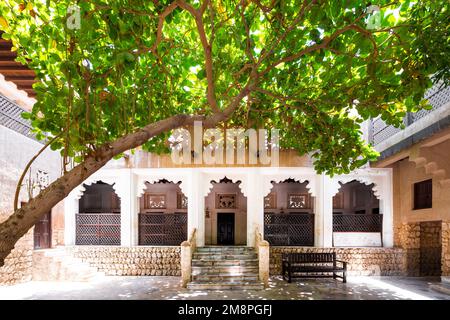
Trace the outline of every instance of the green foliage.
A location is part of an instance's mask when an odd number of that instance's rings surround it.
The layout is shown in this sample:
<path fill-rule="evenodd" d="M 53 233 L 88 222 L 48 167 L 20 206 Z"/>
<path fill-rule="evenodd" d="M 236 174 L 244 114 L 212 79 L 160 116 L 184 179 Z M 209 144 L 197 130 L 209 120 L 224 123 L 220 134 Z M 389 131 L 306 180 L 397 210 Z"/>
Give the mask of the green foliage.
<path fill-rule="evenodd" d="M 421 101 L 425 91 L 432 83 L 430 76 L 448 83 L 450 59 L 449 40 L 449 1 L 378 1 L 380 25 L 369 29 L 367 5 L 358 0 L 336 1 L 245 1 L 213 0 L 206 7 L 201 17 L 212 58 L 215 99 L 220 109 L 225 109 L 244 86 L 251 85 L 251 92 L 238 106 L 228 125 L 281 128 L 281 146 L 298 150 L 301 154 L 312 153 L 317 171 L 332 174 L 347 172 L 377 158 L 377 153 L 361 138 L 361 122 L 379 116 L 389 124 L 400 126 L 405 113 L 428 107 Z M 155 46 L 160 15 L 170 6 L 171 1 L 103 0 L 75 1 L 7 0 L 0 3 L 0 25 L 4 39 L 11 39 L 18 53 L 18 60 L 35 70 L 39 82 L 34 85 L 38 100 L 31 113 L 23 116 L 31 120 L 37 134 L 43 137 L 43 132 L 61 136 L 50 147 L 79 162 L 97 146 L 114 140 L 148 124 L 180 113 L 208 115 L 216 111 L 207 97 L 208 81 L 204 50 L 195 19 L 189 11 L 179 6 L 165 17 L 160 42 Z M 144 149 L 158 153 L 167 152 L 167 132 L 144 143 Z M 80 7 L 81 28 L 71 30 L 67 25 L 67 8 L 76 3 Z M 199 1 L 188 2 L 196 10 L 200 10 Z"/>

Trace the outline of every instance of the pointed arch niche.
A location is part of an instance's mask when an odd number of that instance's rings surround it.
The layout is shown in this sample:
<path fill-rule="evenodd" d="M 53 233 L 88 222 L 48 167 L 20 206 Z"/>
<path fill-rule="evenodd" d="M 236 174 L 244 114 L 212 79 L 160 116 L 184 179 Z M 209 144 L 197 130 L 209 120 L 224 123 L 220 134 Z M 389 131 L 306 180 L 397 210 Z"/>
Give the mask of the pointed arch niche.
<path fill-rule="evenodd" d="M 92 180 L 82 185 L 78 193 L 78 212 L 75 213 L 75 245 L 120 245 L 121 241 L 121 210 L 120 199 L 115 189 L 115 183 L 109 184 L 101 180 L 94 181 Z"/>
<path fill-rule="evenodd" d="M 144 182 L 145 188 L 140 189 L 138 221 L 138 245 L 179 245 L 187 239 L 187 213 L 188 201 L 180 186 L 182 181 L 170 181 L 166 179 L 151 179 L 151 182 L 147 181 Z"/>
<path fill-rule="evenodd" d="M 216 177 L 209 181 L 208 186 L 210 186 L 209 191 L 204 197 L 205 205 L 204 221 L 205 225 L 205 245 L 246 245 L 247 241 L 247 198 L 244 192 L 245 188 L 243 181 L 235 177 L 234 179 L 222 175 L 222 178 Z"/>
<path fill-rule="evenodd" d="M 314 246 L 315 219 L 314 215 L 315 209 L 315 198 L 310 191 L 312 187 L 309 180 L 302 179 L 288 178 L 280 181 L 272 180 L 270 192 L 264 198 L 264 238 L 273 246 Z"/>
<path fill-rule="evenodd" d="M 379 247 L 383 246 L 383 208 L 380 204 L 381 193 L 380 188 L 381 182 L 378 177 L 370 177 L 346 176 L 337 178 L 333 182 L 332 190 L 333 202 L 333 246 L 338 247 Z"/>

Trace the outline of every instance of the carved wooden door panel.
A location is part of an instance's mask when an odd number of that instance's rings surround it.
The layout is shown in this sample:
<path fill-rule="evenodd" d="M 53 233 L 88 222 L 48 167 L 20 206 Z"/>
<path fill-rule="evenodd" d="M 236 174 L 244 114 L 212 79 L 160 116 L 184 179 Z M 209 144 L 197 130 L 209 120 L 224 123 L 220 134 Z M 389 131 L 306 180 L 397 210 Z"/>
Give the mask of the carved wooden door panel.
<path fill-rule="evenodd" d="M 217 213 L 217 245 L 234 245 L 234 230 L 235 218 L 234 213 Z"/>
<path fill-rule="evenodd" d="M 34 249 L 44 249 L 51 248 L 51 214 L 50 212 L 46 214 L 37 222 L 34 228 Z"/>

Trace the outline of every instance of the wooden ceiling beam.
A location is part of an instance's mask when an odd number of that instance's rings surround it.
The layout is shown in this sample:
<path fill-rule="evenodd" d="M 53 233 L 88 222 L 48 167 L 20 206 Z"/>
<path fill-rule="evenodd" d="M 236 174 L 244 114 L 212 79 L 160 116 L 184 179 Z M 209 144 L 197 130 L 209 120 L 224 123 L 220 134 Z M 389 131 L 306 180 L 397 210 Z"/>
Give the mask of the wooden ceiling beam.
<path fill-rule="evenodd" d="M 3 39 L 1 37 L 2 32 L 0 32 L 0 72 L 4 77 L 6 81 L 10 81 L 16 84 L 16 85 L 19 90 L 23 90 L 31 97 L 35 97 L 36 95 L 31 86 L 36 82 L 35 77 L 35 72 L 26 66 L 14 60 L 17 58 L 17 52 L 11 51 L 12 45 L 11 41 Z"/>

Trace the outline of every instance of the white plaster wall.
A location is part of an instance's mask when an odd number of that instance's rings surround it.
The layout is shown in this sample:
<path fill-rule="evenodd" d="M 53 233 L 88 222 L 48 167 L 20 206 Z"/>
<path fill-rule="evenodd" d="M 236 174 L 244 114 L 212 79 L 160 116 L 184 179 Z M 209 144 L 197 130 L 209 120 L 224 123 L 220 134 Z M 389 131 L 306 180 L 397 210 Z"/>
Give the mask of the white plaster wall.
<path fill-rule="evenodd" d="M 380 233 L 360 232 L 333 232 L 333 242 L 335 247 L 378 247 L 382 246 L 381 235 Z"/>
<path fill-rule="evenodd" d="M 36 155 L 43 145 L 10 129 L 0 125 L 0 186 L 1 190 L 0 195 L 0 212 L 4 214 L 12 212 L 14 195 L 17 183 L 25 167 L 31 158 Z M 58 152 L 51 151 L 50 149 L 46 149 L 35 161 L 31 167 L 32 177 L 34 179 L 36 170 L 41 170 L 49 173 L 50 182 L 56 179 L 59 175 L 61 171 L 61 158 Z M 28 201 L 26 188 L 22 187 L 19 201 Z"/>

